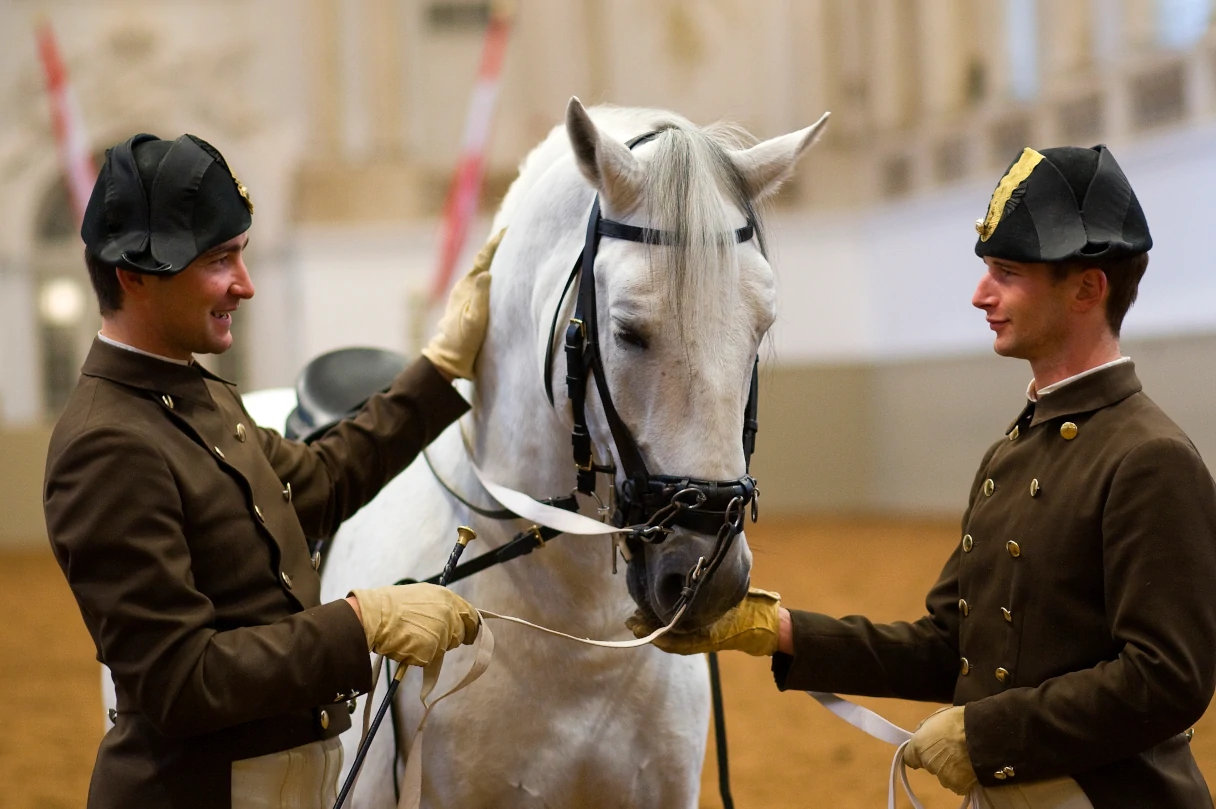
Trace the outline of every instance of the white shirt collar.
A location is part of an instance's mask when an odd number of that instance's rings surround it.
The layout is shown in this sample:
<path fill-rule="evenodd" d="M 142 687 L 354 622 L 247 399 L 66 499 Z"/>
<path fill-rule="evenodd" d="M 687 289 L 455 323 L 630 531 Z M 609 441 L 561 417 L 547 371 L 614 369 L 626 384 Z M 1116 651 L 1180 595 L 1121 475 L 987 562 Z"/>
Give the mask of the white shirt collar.
<path fill-rule="evenodd" d="M 97 336 L 103 342 L 115 347 L 138 354 L 167 362 L 184 366 L 190 366 L 192 361 L 184 361 L 167 357 L 146 351 L 115 340 L 106 336 L 99 331 Z"/>
<path fill-rule="evenodd" d="M 1044 396 L 1082 378 L 1111 367 L 1130 362 L 1131 358 L 1125 355 L 1120 358 L 1087 370 L 1047 386 L 1036 391 L 1034 378 L 1028 385 L 1026 393 L 1028 399 L 1033 402 L 1038 401 L 1039 397 Z"/>

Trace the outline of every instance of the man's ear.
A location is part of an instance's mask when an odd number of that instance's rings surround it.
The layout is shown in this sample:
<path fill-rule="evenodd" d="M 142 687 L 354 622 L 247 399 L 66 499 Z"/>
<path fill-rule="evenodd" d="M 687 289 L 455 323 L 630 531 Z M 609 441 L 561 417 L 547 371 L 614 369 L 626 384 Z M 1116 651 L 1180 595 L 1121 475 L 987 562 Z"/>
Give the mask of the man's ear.
<path fill-rule="evenodd" d="M 1109 292 L 1108 281 L 1104 272 L 1096 268 L 1091 268 L 1081 271 L 1077 276 L 1077 287 L 1073 302 L 1076 311 L 1088 311 L 1095 306 L 1104 305 Z"/>
<path fill-rule="evenodd" d="M 116 275 L 119 283 L 125 295 L 134 295 L 138 296 L 147 285 L 147 279 L 145 274 L 121 268 L 115 268 Z"/>

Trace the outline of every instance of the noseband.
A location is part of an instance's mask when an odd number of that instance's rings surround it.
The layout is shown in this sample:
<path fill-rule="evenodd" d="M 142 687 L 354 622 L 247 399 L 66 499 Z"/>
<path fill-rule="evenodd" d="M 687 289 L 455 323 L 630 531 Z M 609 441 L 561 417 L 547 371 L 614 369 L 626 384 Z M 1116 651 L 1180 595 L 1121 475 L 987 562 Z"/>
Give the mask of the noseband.
<path fill-rule="evenodd" d="M 717 534 L 717 541 L 709 560 L 702 559 L 691 573 L 685 591 L 704 580 L 717 569 L 737 535 L 743 531 L 744 513 L 750 504 L 753 522 L 758 517 L 758 492 L 755 479 L 748 474 L 757 430 L 757 359 L 753 366 L 742 437 L 746 474 L 738 479 L 713 481 L 681 476 L 650 474 L 640 449 L 612 402 L 600 350 L 594 269 L 600 238 L 607 237 L 654 245 L 676 245 L 674 233 L 629 225 L 602 218 L 598 193 L 589 216 L 583 251 L 573 267 L 555 311 L 546 353 L 545 388 L 551 405 L 554 401 L 552 386 L 553 347 L 560 312 L 575 277 L 581 275 L 575 310 L 565 332 L 566 380 L 573 418 L 572 444 L 579 492 L 594 496 L 597 472 L 611 476 L 616 501 L 612 519 L 616 526 L 636 526 L 626 540 L 632 546 L 662 543 L 677 525 L 699 533 Z M 616 484 L 616 466 L 595 464 L 586 417 L 586 394 L 589 375 L 594 379 L 624 475 L 621 484 Z M 733 233 L 737 244 L 753 239 L 756 227 L 749 213 L 747 225 Z M 654 131 L 628 141 L 630 150 L 656 137 L 660 133 Z"/>

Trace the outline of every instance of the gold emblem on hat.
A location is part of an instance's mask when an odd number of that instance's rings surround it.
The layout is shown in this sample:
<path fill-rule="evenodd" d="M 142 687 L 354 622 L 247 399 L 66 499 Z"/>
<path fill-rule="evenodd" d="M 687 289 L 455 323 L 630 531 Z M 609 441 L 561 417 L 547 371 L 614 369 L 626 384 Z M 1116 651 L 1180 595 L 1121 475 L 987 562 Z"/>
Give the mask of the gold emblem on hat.
<path fill-rule="evenodd" d="M 982 242 L 986 242 L 992 235 L 1001 220 L 1006 205 L 1015 189 L 1028 178 L 1036 166 L 1044 159 L 1043 155 L 1027 146 L 1018 159 L 999 182 L 991 198 L 985 219 L 977 221 L 975 226 Z"/>
<path fill-rule="evenodd" d="M 249 212 L 252 214 L 254 210 L 254 204 L 247 189 L 235 174 L 230 166 L 225 165 L 229 171 L 238 192 Z"/>

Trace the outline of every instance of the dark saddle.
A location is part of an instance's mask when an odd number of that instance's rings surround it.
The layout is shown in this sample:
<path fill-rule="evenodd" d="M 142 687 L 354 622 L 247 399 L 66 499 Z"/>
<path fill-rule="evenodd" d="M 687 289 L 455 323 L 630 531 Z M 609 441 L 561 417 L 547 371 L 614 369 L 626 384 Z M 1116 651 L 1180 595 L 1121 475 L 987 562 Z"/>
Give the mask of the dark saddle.
<path fill-rule="evenodd" d="M 370 397 L 387 389 L 407 363 L 406 356 L 397 352 L 376 348 L 354 347 L 334 350 L 314 358 L 303 368 L 296 382 L 297 406 L 289 415 L 285 427 L 285 433 L 288 438 L 309 442 L 317 438 L 339 421 L 354 415 Z"/>

